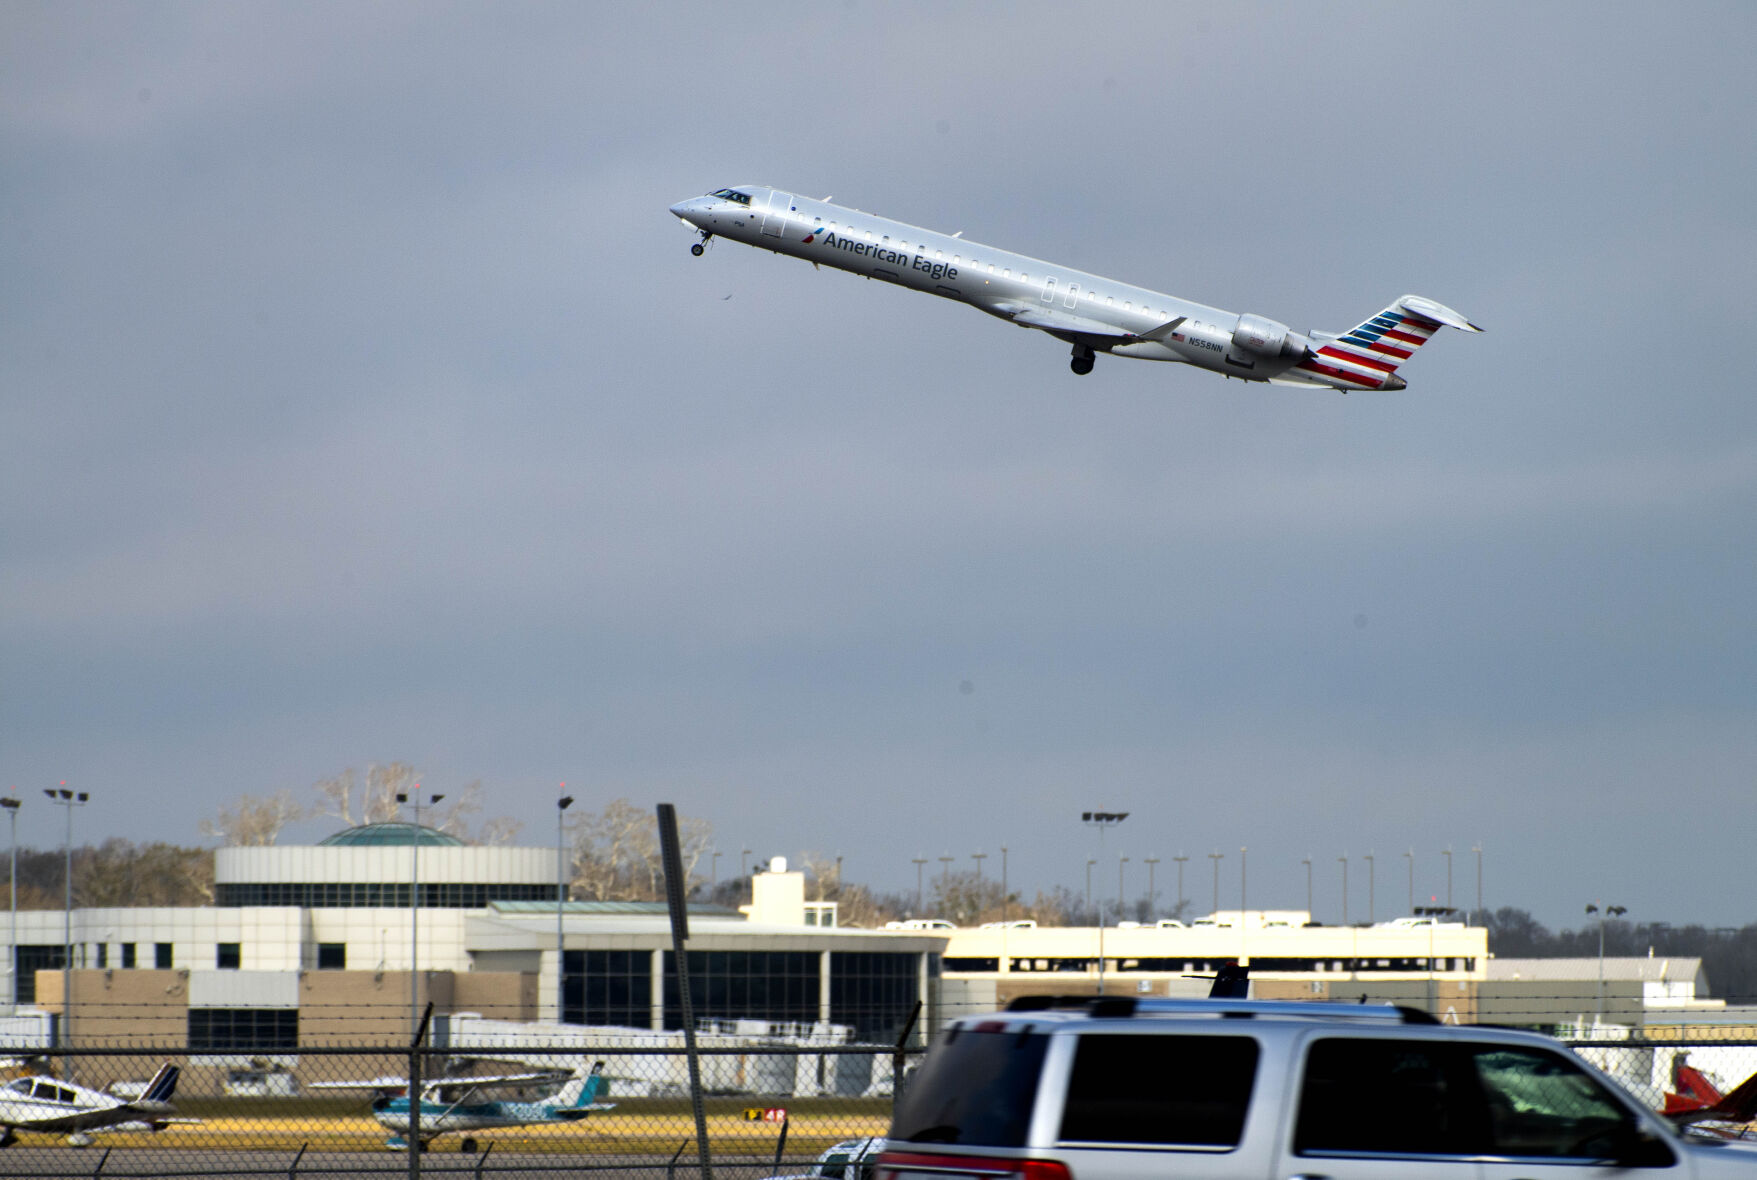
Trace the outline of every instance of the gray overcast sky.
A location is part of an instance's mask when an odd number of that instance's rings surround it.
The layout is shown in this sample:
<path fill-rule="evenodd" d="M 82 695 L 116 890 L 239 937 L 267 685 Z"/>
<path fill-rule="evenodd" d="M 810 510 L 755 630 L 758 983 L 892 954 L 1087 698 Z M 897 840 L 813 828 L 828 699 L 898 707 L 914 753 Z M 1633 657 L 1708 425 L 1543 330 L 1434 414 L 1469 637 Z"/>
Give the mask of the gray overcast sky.
<path fill-rule="evenodd" d="M 557 781 L 592 806 L 619 795 L 708 817 L 728 854 L 842 853 L 852 878 L 912 890 L 915 858 L 1010 850 L 1012 878 L 1027 889 L 1084 882 L 1086 807 L 1133 812 L 1105 853 L 1140 859 L 1192 855 L 1185 889 L 1206 910 L 1219 848 L 1223 904 L 1238 904 L 1240 845 L 1249 845 L 1251 904 L 1301 907 L 1312 855 L 1320 919 L 1340 918 L 1340 855 L 1351 856 L 1352 918 L 1366 914 L 1364 852 L 1377 853 L 1377 915 L 1402 909 L 1412 848 L 1419 895 L 1445 894 L 1443 847 L 1457 849 L 1455 900 L 1474 898 L 1473 844 L 1486 848 L 1487 898 L 1568 926 L 1598 897 L 1644 920 L 1746 923 L 1757 741 L 1757 407 L 1748 391 L 1757 10 L 1746 4 L 761 5 L 20 3 L 0 2 L 0 772 L 25 800 L 21 841 L 56 846 L 61 824 L 37 791 L 62 779 L 95 795 L 77 836 L 189 841 L 220 804 L 385 760 L 413 762 L 437 791 L 480 779 L 534 841 L 551 838 Z M 1076 379 L 1061 344 L 951 305 L 723 242 L 696 261 L 668 203 L 737 182 L 774 184 L 1239 311 L 1340 331 L 1407 291 L 1454 305 L 1489 332 L 1444 335 L 1407 367 L 1408 392 L 1348 397 L 1242 384 L 1181 367 L 1109 360 Z"/>

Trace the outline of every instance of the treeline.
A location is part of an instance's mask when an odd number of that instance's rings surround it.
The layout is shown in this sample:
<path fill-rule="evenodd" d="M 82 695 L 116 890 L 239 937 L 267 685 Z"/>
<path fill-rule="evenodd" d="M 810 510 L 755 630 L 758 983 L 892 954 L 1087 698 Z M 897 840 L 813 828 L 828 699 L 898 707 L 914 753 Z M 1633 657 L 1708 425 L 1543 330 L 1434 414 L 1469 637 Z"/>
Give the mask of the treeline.
<path fill-rule="evenodd" d="M 75 847 L 72 852 L 74 907 L 177 907 L 210 905 L 214 897 L 214 855 L 211 849 L 179 846 L 163 842 L 139 845 L 122 838 L 110 838 L 98 846 Z M 18 909 L 62 909 L 65 897 L 66 855 L 63 850 L 39 850 L 20 847 L 17 852 Z M 10 859 L 0 863 L 0 904 L 10 905 Z"/>
<path fill-rule="evenodd" d="M 1757 1002 L 1757 922 L 1737 928 L 1663 923 L 1637 923 L 1612 918 L 1603 924 L 1603 944 L 1606 957 L 1700 957 L 1711 995 L 1732 1002 Z M 1580 929 L 1552 932 L 1526 910 L 1505 906 L 1489 914 L 1486 920 L 1490 953 L 1501 958 L 1597 957 L 1599 950 L 1599 926 L 1588 919 Z"/>

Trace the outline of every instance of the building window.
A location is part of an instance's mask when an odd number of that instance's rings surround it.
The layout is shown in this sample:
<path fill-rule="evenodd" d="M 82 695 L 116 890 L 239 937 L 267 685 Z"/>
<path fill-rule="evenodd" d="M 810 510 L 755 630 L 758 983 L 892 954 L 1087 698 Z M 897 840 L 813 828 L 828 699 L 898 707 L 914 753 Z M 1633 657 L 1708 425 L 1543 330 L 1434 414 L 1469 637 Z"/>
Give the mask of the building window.
<path fill-rule="evenodd" d="M 95 965 L 96 969 L 106 969 L 108 966 L 108 943 L 100 943 L 96 944 Z"/>
<path fill-rule="evenodd" d="M 346 970 L 346 943 L 319 943 L 317 950 L 317 970 Z"/>
<path fill-rule="evenodd" d="M 566 1023 L 650 1028 L 652 992 L 650 951 L 564 951 L 563 958 L 562 1020 Z"/>
<path fill-rule="evenodd" d="M 167 970 L 172 968 L 173 962 L 173 944 L 166 942 L 154 943 L 154 965 L 156 969 Z"/>
<path fill-rule="evenodd" d="M 132 942 L 120 944 L 120 960 L 122 969 L 134 969 L 136 965 L 136 944 Z"/>
<path fill-rule="evenodd" d="M 34 1004 L 36 999 L 36 973 L 40 970 L 60 970 L 66 962 L 64 945 L 17 945 L 16 953 L 15 994 L 17 1004 Z"/>
<path fill-rule="evenodd" d="M 222 907 L 261 906 L 284 906 L 304 908 L 408 908 L 410 901 L 410 884 L 369 882 L 285 882 L 277 883 L 222 883 L 216 888 L 216 904 Z M 555 894 L 554 884 L 488 883 L 424 883 L 419 893 L 422 907 L 483 909 L 497 901 L 553 901 Z"/>
<path fill-rule="evenodd" d="M 918 996 L 919 956 L 913 953 L 879 952 L 832 952 L 830 964 L 830 1009 L 832 1022 L 854 1026 L 856 1040 L 893 1043 L 912 1012 Z"/>
<path fill-rule="evenodd" d="M 216 944 L 216 967 L 221 970 L 238 970 L 241 965 L 241 944 L 234 942 Z"/>
<path fill-rule="evenodd" d="M 188 1043 L 191 1053 L 248 1053 L 293 1051 L 298 1048 L 298 1013 L 296 1009 L 190 1009 L 188 1013 Z"/>
<path fill-rule="evenodd" d="M 815 1022 L 819 1014 L 819 952 L 743 951 L 688 951 L 694 1014 L 699 1019 L 757 1019 L 775 1022 Z M 681 1006 L 672 952 L 665 952 L 664 1026 L 668 1029 L 682 1028 Z"/>

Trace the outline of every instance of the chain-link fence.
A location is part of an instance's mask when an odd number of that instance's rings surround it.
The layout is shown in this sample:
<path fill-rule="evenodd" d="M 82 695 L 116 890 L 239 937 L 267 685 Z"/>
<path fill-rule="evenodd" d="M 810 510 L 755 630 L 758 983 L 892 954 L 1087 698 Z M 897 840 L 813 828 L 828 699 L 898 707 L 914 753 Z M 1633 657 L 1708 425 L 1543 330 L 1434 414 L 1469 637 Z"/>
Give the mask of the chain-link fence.
<path fill-rule="evenodd" d="M 532 1043 L 501 1035 L 477 1045 L 453 1028 L 450 1042 L 413 1052 L 390 1035 L 359 1043 L 252 1052 L 220 1051 L 182 1039 L 173 1047 L 46 1048 L 14 1056 L 0 1083 L 0 1121 L 6 1122 L 0 1177 L 493 1176 L 574 1176 L 608 1172 L 641 1180 L 687 1180 L 700 1174 L 685 1054 L 678 1040 L 601 1028 Z M 792 1042 L 721 1044 L 709 1033 L 700 1054 L 707 1136 L 719 1180 L 803 1175 L 832 1146 L 885 1134 L 898 1085 L 923 1051 L 870 1045 L 796 1043 L 812 1031 L 802 1027 Z M 1654 1109 L 1664 1109 L 1670 1094 L 1708 1101 L 1757 1072 L 1757 1036 L 1718 1034 L 1711 1028 L 1664 1032 L 1590 1022 L 1548 1028 Z M 427 1149 L 411 1158 L 408 1146 L 426 1139 Z"/>
<path fill-rule="evenodd" d="M 497 1045 L 492 1059 L 426 1048 L 414 1054 L 399 1046 L 307 1050 L 274 1056 L 205 1055 L 134 1048 L 56 1052 L 39 1074 L 21 1074 L 0 1087 L 0 1117 L 13 1126 L 0 1157 L 0 1176 L 84 1176 L 127 1177 L 409 1175 L 413 1164 L 423 1175 L 574 1175 L 602 1171 L 652 1178 L 698 1175 L 695 1124 L 684 1055 L 634 1044 L 583 1054 L 549 1045 Z M 737 1180 L 806 1172 L 821 1153 L 840 1142 L 882 1135 L 889 1122 L 898 1062 L 920 1055 L 872 1046 L 773 1047 L 701 1050 L 705 1120 L 716 1176 Z M 408 1077 L 421 1079 L 413 1126 Z M 418 1138 L 428 1143 L 419 1160 L 409 1160 L 407 1147 Z M 164 1080 L 175 1072 L 175 1092 L 163 1102 Z"/>

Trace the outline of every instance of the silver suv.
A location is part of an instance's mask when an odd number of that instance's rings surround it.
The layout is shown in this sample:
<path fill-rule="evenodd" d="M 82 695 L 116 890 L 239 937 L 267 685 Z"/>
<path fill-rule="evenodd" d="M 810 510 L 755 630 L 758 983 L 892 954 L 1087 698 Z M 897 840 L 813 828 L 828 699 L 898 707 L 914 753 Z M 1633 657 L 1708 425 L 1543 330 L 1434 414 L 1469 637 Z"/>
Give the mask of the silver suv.
<path fill-rule="evenodd" d="M 1710 1180 L 1725 1175 L 1757 1180 L 1757 1150 L 1683 1140 L 1660 1118 L 1554 1040 L 1538 1035 L 1480 1027 L 1440 1026 L 1424 1012 L 1383 1006 L 1231 1000 L 1051 999 L 1033 996 L 998 1014 L 956 1020 L 937 1039 L 898 1105 L 874 1180 L 1020 1177 L 1024 1180 L 1461 1180 L 1598 1180 L 1636 1170 L 1643 1180 Z"/>

